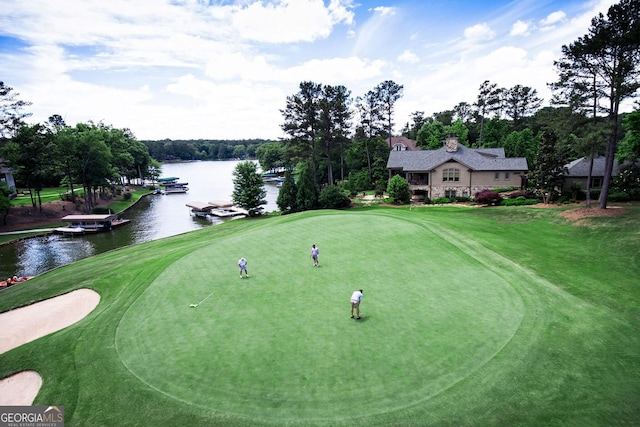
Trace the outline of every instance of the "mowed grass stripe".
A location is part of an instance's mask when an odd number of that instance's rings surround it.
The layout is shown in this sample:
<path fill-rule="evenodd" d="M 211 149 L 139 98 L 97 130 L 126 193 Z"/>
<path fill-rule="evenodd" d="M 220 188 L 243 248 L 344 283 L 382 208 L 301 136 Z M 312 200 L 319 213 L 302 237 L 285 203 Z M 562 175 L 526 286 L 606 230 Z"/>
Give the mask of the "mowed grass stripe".
<path fill-rule="evenodd" d="M 471 374 L 510 340 L 524 313 L 520 296 L 501 278 L 483 267 L 418 223 L 393 217 L 363 213 L 313 213 L 269 222 L 269 226 L 231 235 L 172 263 L 137 300 L 120 323 L 117 343 L 123 362 L 138 377 L 163 393 L 211 410 L 269 420 L 296 419 L 342 419 L 392 411 L 418 403 Z M 348 299 L 353 289 L 364 288 L 363 321 L 350 320 Z M 250 279 L 239 279 L 235 262 L 241 256 L 248 258 Z M 314 268 L 308 255 L 312 242 L 320 247 L 320 267 Z M 197 310 L 188 306 L 213 293 Z"/>

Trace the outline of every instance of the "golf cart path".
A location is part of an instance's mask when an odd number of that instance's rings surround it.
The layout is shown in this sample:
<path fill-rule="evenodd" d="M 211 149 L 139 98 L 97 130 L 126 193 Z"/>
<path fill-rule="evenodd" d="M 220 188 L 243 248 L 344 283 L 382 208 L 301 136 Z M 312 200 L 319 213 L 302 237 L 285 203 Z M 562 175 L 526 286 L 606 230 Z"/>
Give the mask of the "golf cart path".
<path fill-rule="evenodd" d="M 81 320 L 92 311 L 98 305 L 100 298 L 98 293 L 89 289 L 81 289 L 72 292 L 0 314 L 0 354 L 47 335 L 60 330 Z M 31 405 L 35 398 L 42 384 L 42 379 L 36 371 L 24 371 L 0 380 L 0 405 Z"/>

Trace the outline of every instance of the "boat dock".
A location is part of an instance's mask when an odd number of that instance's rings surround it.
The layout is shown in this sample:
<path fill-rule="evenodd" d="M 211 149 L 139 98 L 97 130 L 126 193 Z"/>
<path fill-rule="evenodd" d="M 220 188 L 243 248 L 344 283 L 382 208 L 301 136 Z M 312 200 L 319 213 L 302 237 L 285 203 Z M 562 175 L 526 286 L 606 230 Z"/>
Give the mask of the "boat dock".
<path fill-rule="evenodd" d="M 67 235 L 79 235 L 87 233 L 93 233 L 103 231 L 108 231 L 115 227 L 128 223 L 131 221 L 119 218 L 119 214 L 106 214 L 102 215 L 94 214 L 89 214 L 87 215 L 68 215 L 62 218 L 61 220 L 70 224 L 68 226 L 55 228 L 53 231 L 60 234 Z"/>
<path fill-rule="evenodd" d="M 202 202 L 194 201 L 186 203 L 187 207 L 191 208 L 191 211 L 194 215 L 204 217 L 208 215 L 224 218 L 247 216 L 249 212 L 239 207 L 235 206 L 232 202 L 215 200 L 208 202 Z"/>

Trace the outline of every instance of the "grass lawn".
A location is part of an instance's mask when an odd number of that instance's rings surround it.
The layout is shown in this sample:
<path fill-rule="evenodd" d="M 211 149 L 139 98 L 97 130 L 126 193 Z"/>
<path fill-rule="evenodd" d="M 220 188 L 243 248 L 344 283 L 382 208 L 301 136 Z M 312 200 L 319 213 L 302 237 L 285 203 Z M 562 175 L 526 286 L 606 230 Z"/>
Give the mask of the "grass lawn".
<path fill-rule="evenodd" d="M 101 303 L 86 319 L 64 330 L 0 355 L 0 377 L 31 368 L 43 375 L 44 383 L 34 405 L 65 405 L 66 425 L 334 425 L 633 425 L 640 419 L 640 291 L 638 287 L 640 243 L 640 207 L 633 205 L 623 217 L 589 219 L 586 226 L 573 226 L 558 216 L 559 209 L 427 207 L 416 209 L 374 207 L 344 211 L 319 211 L 276 217 L 233 221 L 186 234 L 113 251 L 53 271 L 1 292 L 0 311 L 80 288 L 92 288 L 101 294 Z M 362 320 L 349 319 L 349 298 L 354 289 L 363 289 Z M 248 259 L 249 279 L 239 279 L 236 264 L 241 255 Z M 320 268 L 313 267 L 309 254 L 312 243 L 320 247 Z M 189 306 L 204 300 L 196 309 Z"/>

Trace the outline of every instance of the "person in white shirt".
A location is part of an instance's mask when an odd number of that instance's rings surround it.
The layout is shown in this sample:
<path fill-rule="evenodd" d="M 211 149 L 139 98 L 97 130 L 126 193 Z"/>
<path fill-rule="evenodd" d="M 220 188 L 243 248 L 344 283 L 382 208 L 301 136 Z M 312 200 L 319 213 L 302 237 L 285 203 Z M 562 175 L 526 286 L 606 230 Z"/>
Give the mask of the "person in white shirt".
<path fill-rule="evenodd" d="M 240 276 L 241 279 L 243 276 L 243 272 L 245 273 L 245 277 L 249 278 L 247 268 L 247 261 L 243 256 L 238 262 L 238 264 Z"/>
<path fill-rule="evenodd" d="M 360 308 L 359 310 L 361 299 L 362 301 L 363 294 L 363 290 L 356 290 L 358 291 L 354 291 L 352 295 L 350 300 L 351 302 L 351 318 L 354 318 L 354 308 L 356 311 L 356 315 L 357 315 L 356 319 L 360 319 Z"/>
<path fill-rule="evenodd" d="M 314 266 L 318 267 L 318 260 L 319 252 L 319 248 L 317 248 L 315 244 L 313 246 L 312 244 L 311 255 L 311 256 L 313 260 Z"/>

